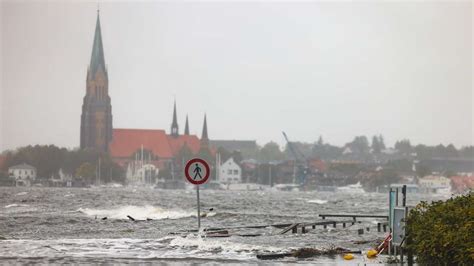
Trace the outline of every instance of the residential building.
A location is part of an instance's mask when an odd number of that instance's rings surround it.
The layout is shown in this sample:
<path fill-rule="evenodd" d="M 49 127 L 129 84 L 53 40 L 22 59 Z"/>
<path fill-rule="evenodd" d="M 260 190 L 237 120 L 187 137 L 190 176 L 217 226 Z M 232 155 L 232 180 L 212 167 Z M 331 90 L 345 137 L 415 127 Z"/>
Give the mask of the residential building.
<path fill-rule="evenodd" d="M 13 166 L 8 169 L 9 177 L 14 178 L 17 186 L 31 186 L 32 183 L 36 180 L 37 172 L 36 168 L 32 166 L 25 163 L 22 164 Z"/>
<path fill-rule="evenodd" d="M 420 189 L 422 192 L 431 193 L 450 193 L 451 191 L 451 181 L 449 178 L 442 176 L 433 175 L 429 175 L 419 179 L 419 185 Z"/>
<path fill-rule="evenodd" d="M 220 183 L 229 184 L 241 183 L 242 181 L 242 170 L 240 166 L 236 163 L 232 157 L 231 157 L 223 163 L 219 165 L 218 172 L 218 180 Z"/>

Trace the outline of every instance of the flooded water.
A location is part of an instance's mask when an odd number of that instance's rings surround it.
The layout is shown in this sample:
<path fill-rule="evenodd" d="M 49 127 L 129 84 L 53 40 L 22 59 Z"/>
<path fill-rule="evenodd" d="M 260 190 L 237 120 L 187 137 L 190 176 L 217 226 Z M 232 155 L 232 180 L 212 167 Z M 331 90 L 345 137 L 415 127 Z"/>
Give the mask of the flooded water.
<path fill-rule="evenodd" d="M 194 233 L 174 234 L 170 233 L 196 228 L 196 193 L 192 190 L 159 190 L 129 187 L 119 188 L 13 188 L 1 187 L 0 192 L 0 235 L 5 239 L 0 241 L 0 263 L 104 263 L 143 263 L 188 264 L 201 263 L 214 265 L 225 264 L 255 264 L 263 262 L 255 258 L 257 254 L 273 252 L 285 252 L 304 247 L 323 248 L 338 247 L 366 251 L 387 233 L 377 233 L 376 219 L 367 219 L 361 224 L 323 228 L 319 226 L 305 234 L 278 234 L 282 229 L 274 228 L 230 230 L 230 233 L 247 234 L 263 234 L 257 237 L 234 236 L 223 238 L 206 238 Z M 238 226 L 318 221 L 320 213 L 358 213 L 386 215 L 388 207 L 388 195 L 376 193 L 356 194 L 343 194 L 331 192 L 223 191 L 201 190 L 201 207 L 209 214 L 201 220 L 203 227 L 234 227 Z M 355 261 L 347 262 L 340 256 L 329 257 L 325 256 L 308 258 L 303 260 L 290 257 L 270 262 L 275 263 L 297 262 L 315 264 L 379 263 L 383 259 L 370 260 L 361 255 L 356 255 Z M 408 195 L 408 205 L 414 205 L 423 198 L 417 195 Z M 370 227 L 370 231 L 358 236 L 357 229 Z M 127 214 L 139 221 L 134 222 L 128 219 Z"/>

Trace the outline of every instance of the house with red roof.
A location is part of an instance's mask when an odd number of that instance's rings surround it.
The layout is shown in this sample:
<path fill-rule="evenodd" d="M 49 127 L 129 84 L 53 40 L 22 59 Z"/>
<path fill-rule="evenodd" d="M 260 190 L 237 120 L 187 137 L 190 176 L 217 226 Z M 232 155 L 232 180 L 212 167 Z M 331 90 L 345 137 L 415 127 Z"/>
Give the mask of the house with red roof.
<path fill-rule="evenodd" d="M 474 175 L 467 175 L 463 176 L 452 176 L 450 177 L 452 186 L 452 189 L 454 192 L 461 193 L 472 190 L 474 189 Z"/>

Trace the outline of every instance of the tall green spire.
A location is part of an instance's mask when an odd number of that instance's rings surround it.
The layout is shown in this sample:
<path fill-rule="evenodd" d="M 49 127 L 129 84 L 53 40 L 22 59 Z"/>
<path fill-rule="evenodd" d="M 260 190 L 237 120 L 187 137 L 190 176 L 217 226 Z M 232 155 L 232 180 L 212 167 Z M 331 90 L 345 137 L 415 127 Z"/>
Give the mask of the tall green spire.
<path fill-rule="evenodd" d="M 102 69 L 104 73 L 106 73 L 103 47 L 100 22 L 99 9 L 97 12 L 97 17 L 95 33 L 92 51 L 91 60 L 90 64 L 89 69 L 91 76 L 91 78 L 94 78 L 96 73 L 100 69 Z"/>

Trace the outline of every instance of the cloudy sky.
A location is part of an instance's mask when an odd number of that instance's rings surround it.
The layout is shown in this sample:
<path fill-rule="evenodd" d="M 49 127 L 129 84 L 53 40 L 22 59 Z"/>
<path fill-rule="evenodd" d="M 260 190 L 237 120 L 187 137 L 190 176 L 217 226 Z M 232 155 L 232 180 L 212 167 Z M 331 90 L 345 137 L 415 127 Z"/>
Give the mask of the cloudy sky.
<path fill-rule="evenodd" d="M 261 145 L 271 140 L 284 144 L 282 130 L 286 131 L 291 139 L 312 142 L 320 135 L 328 142 L 340 145 L 350 141 L 356 135 L 383 134 L 389 145 L 401 138 L 409 138 L 414 143 L 472 145 L 474 137 L 472 28 L 473 7 L 471 1 L 445 2 L 418 1 L 374 2 L 310 2 L 292 3 L 248 2 L 165 2 L 120 3 L 108 1 L 99 5 L 106 61 L 109 73 L 109 88 L 113 108 L 114 128 L 156 128 L 169 130 L 174 96 L 177 101 L 180 126 L 184 128 L 185 115 L 189 113 L 191 132 L 201 134 L 203 114 L 207 112 L 210 139 L 256 139 Z M 97 2 L 23 2 L 1 1 L 1 37 L 0 151 L 30 144 L 54 144 L 67 147 L 77 147 L 79 143 L 80 114 L 97 13 Z"/>

